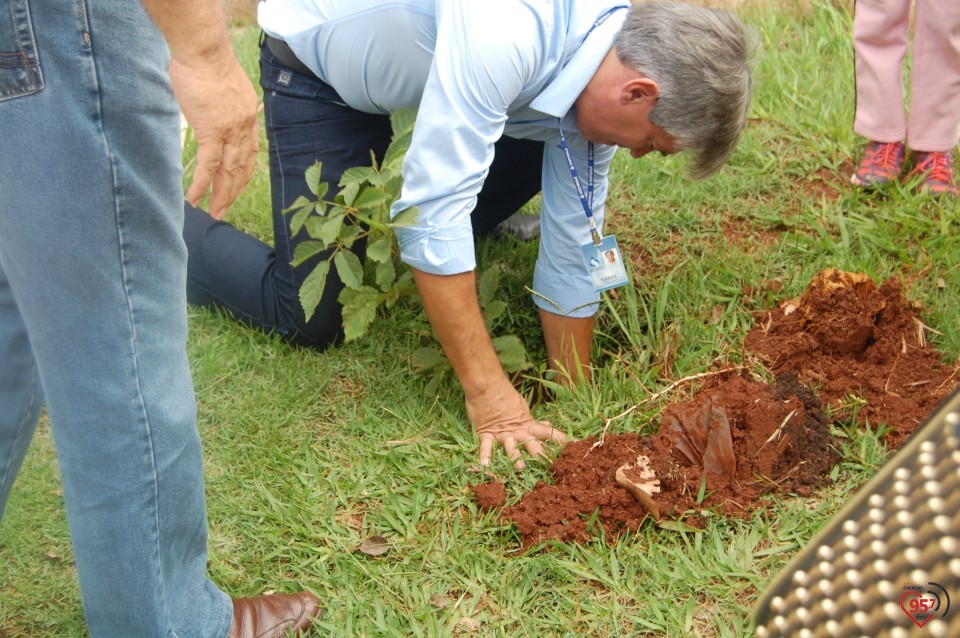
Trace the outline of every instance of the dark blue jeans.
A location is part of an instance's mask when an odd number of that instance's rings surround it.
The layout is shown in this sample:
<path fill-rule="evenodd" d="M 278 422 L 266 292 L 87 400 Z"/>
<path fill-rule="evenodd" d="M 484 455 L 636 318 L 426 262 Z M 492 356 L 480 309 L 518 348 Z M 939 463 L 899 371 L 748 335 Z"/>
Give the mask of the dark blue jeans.
<path fill-rule="evenodd" d="M 336 299 L 343 287 L 334 269 L 330 272 L 321 302 L 308 323 L 297 295 L 304 280 L 326 254 L 322 254 L 295 268 L 290 265 L 297 244 L 309 238 L 304 230 L 292 237 L 289 225 L 290 217 L 281 212 L 302 195 L 312 199 L 304 179 L 305 170 L 319 159 L 323 165 L 322 178 L 330 184 L 328 199 L 336 194 L 341 174 L 350 167 L 369 165 L 371 149 L 379 160 L 390 142 L 391 130 L 388 116 L 366 114 L 346 106 L 334 89 L 311 75 L 304 75 L 278 61 L 268 48 L 262 45 L 260 61 L 271 181 L 274 246 L 270 246 L 187 204 L 184 235 L 188 251 L 188 298 L 191 303 L 227 309 L 240 320 L 266 331 L 276 333 L 293 344 L 324 349 L 342 337 L 341 307 Z M 496 155 L 472 216 L 474 234 L 488 233 L 540 191 L 543 143 L 504 137 L 496 144 Z M 362 259 L 365 249 L 360 241 L 353 248 Z"/>

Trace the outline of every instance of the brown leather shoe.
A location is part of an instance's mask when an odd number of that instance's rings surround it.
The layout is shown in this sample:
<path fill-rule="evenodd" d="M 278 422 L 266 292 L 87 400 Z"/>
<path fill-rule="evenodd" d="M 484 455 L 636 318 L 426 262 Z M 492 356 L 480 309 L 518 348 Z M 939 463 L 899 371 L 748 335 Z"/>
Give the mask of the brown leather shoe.
<path fill-rule="evenodd" d="M 322 615 L 318 597 L 308 592 L 300 592 L 296 594 L 263 595 L 250 598 L 233 598 L 232 624 L 226 638 L 286 638 L 289 634 L 299 636 L 312 625 L 311 620 Z"/>

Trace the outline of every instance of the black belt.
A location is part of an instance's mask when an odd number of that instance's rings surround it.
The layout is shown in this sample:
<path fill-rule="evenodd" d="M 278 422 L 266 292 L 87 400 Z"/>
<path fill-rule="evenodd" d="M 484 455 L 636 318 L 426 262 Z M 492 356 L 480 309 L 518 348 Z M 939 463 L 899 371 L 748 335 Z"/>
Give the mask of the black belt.
<path fill-rule="evenodd" d="M 319 80 L 314 72 L 309 69 L 295 54 L 286 42 L 268 35 L 264 33 L 263 41 L 266 46 L 278 61 L 285 66 L 303 75 Z"/>

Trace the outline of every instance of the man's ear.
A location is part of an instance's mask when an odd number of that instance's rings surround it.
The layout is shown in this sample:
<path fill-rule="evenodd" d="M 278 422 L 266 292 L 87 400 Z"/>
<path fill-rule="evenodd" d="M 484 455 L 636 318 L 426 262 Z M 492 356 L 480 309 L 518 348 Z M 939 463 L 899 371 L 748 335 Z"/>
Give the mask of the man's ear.
<path fill-rule="evenodd" d="M 651 100 L 656 101 L 659 95 L 659 85 L 655 80 L 645 77 L 636 77 L 627 81 L 622 85 L 620 95 L 620 102 L 625 105 L 645 100 Z"/>

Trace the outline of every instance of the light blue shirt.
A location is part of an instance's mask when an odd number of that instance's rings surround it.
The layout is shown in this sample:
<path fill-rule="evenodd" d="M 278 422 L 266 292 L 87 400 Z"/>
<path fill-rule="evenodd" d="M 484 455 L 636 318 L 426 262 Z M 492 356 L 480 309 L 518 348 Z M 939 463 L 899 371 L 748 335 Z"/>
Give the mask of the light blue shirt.
<path fill-rule="evenodd" d="M 267 34 L 285 40 L 300 60 L 340 94 L 346 104 L 362 112 L 387 114 L 402 107 L 418 109 L 413 138 L 403 164 L 404 186 L 392 214 L 416 205 L 420 213 L 415 226 L 396 229 L 404 263 L 431 274 L 456 274 L 474 270 L 476 263 L 470 216 L 494 156 L 494 144 L 502 136 L 543 141 L 541 244 L 534 276 L 535 304 L 549 311 L 579 317 L 594 315 L 598 298 L 583 262 L 580 246 L 590 240 L 589 227 L 560 144 L 558 125 L 561 121 L 579 174 L 587 176 L 587 143 L 577 130 L 573 105 L 611 47 L 628 11 L 629 0 L 267 0 L 258 6 L 259 23 Z M 598 226 L 602 226 L 608 169 L 616 147 L 596 145 L 594 213 Z"/>

